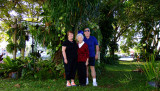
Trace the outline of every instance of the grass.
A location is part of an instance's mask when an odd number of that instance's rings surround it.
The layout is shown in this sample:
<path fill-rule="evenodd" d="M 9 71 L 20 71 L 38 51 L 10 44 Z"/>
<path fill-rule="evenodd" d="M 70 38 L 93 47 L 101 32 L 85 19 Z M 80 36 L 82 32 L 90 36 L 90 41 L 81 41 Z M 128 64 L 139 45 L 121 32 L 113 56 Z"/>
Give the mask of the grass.
<path fill-rule="evenodd" d="M 102 71 L 100 75 L 100 72 L 97 72 L 97 75 L 98 87 L 93 87 L 91 82 L 93 81 L 90 78 L 90 83 L 88 86 L 82 87 L 65 87 L 65 80 L 61 78 L 55 79 L 51 79 L 43 81 L 25 80 L 17 79 L 19 80 L 7 79 L 0 79 L 0 91 L 10 91 L 8 90 L 17 91 L 67 91 L 71 90 L 76 91 L 98 91 L 96 90 L 103 91 L 147 91 L 156 90 L 156 89 L 148 85 L 147 82 L 146 75 L 145 77 L 144 73 L 136 72 L 131 71 L 134 70 L 138 67 L 137 66 L 142 66 L 142 63 L 132 62 L 128 62 L 120 61 L 120 63 L 116 65 L 105 65 L 105 70 Z M 21 85 L 19 86 L 15 86 L 16 84 Z M 77 79 L 76 82 L 77 83 L 78 83 Z"/>

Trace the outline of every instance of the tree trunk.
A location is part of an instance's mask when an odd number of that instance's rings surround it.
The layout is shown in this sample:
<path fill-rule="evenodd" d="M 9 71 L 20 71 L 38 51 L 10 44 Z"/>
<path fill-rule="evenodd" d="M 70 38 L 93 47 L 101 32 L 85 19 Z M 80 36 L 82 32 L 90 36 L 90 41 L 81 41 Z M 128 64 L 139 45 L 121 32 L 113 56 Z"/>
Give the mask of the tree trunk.
<path fill-rule="evenodd" d="M 110 50 L 110 56 L 114 57 L 114 49 L 112 47 Z"/>
<path fill-rule="evenodd" d="M 59 50 L 55 52 L 54 56 L 53 61 L 54 62 L 57 64 L 63 63 L 62 62 L 63 58 L 61 48 L 59 48 Z"/>
<path fill-rule="evenodd" d="M 17 53 L 16 44 L 17 44 L 16 41 L 16 36 L 17 30 L 15 30 L 13 36 L 13 42 L 15 45 L 14 44 L 13 56 L 14 61 L 16 58 L 16 51 Z"/>
<path fill-rule="evenodd" d="M 21 60 L 24 60 L 25 48 L 21 48 Z"/>
<path fill-rule="evenodd" d="M 78 33 L 78 27 L 74 26 L 73 28 L 72 26 L 72 30 L 74 33 L 75 39 L 76 41 L 76 37 Z"/>
<path fill-rule="evenodd" d="M 14 61 L 16 58 L 17 47 L 16 49 L 17 40 L 16 37 L 17 31 L 16 27 L 17 28 L 17 19 L 15 19 L 15 22 L 16 24 L 11 27 L 15 29 L 13 35 L 13 44 L 16 44 L 14 45 L 13 56 Z"/>
<path fill-rule="evenodd" d="M 107 44 L 105 41 L 105 38 L 102 39 L 103 42 L 102 42 L 100 47 L 101 55 L 100 54 L 101 61 L 105 62 L 106 61 L 105 58 L 106 54 Z"/>

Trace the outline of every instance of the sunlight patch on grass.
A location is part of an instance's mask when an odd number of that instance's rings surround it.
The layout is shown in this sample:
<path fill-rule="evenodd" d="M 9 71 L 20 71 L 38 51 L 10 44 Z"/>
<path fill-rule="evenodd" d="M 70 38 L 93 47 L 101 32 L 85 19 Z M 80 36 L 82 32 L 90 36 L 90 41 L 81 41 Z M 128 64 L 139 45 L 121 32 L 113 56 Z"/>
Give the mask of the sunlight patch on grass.
<path fill-rule="evenodd" d="M 137 68 L 142 67 L 144 62 L 129 62 L 119 61 L 119 64 L 115 65 L 107 65 L 106 68 L 107 71 L 127 71 L 127 72 L 135 70 Z"/>
<path fill-rule="evenodd" d="M 120 60 L 119 64 L 115 65 L 107 65 L 106 68 L 107 71 L 131 71 L 135 69 L 136 69 L 139 64 L 134 62 L 135 63 L 129 62 L 121 62 Z M 140 65 L 141 65 L 141 64 L 140 63 Z"/>

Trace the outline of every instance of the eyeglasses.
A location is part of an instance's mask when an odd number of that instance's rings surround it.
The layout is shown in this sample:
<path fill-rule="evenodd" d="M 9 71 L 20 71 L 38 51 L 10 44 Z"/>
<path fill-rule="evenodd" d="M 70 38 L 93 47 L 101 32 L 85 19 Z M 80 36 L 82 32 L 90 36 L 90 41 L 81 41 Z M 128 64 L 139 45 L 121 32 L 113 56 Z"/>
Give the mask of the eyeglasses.
<path fill-rule="evenodd" d="M 83 32 L 90 32 L 90 30 L 86 30 Z"/>

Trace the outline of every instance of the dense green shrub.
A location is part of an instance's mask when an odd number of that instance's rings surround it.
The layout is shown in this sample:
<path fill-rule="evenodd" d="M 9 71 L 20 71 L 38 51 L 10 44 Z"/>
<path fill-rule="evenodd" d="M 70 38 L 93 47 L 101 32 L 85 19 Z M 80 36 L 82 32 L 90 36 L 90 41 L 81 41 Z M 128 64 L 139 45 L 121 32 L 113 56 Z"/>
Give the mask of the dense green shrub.
<path fill-rule="evenodd" d="M 63 63 L 57 64 L 51 60 L 43 60 L 40 58 L 36 58 L 33 56 L 24 58 L 26 59 L 24 60 L 20 60 L 20 58 L 15 60 L 11 59 L 7 56 L 3 61 L 5 62 L 2 64 L 0 64 L 0 72 L 4 74 L 3 76 L 5 77 L 9 77 L 9 74 L 12 72 L 16 72 L 18 76 L 18 78 L 26 79 L 27 78 L 31 78 L 35 79 L 40 80 L 46 79 L 53 78 L 63 77 L 64 75 L 64 70 Z"/>
<path fill-rule="evenodd" d="M 5 63 L 1 63 L 0 66 L 0 72 L 4 74 L 4 77 L 8 77 L 9 75 L 9 73 L 13 72 L 17 72 L 18 74 L 18 76 L 20 76 L 19 73 L 20 73 L 23 66 L 22 64 L 24 64 L 22 63 L 24 62 L 19 59 L 14 60 L 12 59 L 8 56 L 7 57 L 3 59 L 3 62 Z"/>
<path fill-rule="evenodd" d="M 63 77 L 64 70 L 62 62 L 61 64 L 57 64 L 53 62 L 50 60 L 40 60 L 33 62 L 33 60 L 31 60 L 27 59 L 28 63 L 26 64 L 22 70 L 22 74 L 21 78 L 30 78 L 43 80 L 51 78 Z"/>
<path fill-rule="evenodd" d="M 145 61 L 147 62 L 143 64 L 143 69 L 146 76 L 149 81 L 155 81 L 157 86 L 159 86 L 160 84 L 160 63 L 156 63 L 155 60 L 155 55 L 153 54 L 152 53 L 149 57 L 149 61 Z"/>
<path fill-rule="evenodd" d="M 116 55 L 112 56 L 106 56 L 104 62 L 103 60 L 104 63 L 113 65 L 114 64 L 119 64 L 118 59 L 119 61 L 119 57 Z"/>

